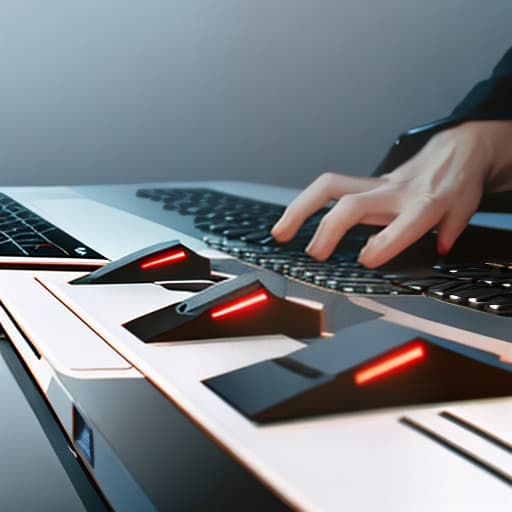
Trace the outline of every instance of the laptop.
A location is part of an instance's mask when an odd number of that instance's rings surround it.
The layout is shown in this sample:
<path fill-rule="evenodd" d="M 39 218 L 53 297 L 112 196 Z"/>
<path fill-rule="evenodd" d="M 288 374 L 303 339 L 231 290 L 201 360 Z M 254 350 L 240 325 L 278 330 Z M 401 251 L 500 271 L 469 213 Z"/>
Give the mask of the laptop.
<path fill-rule="evenodd" d="M 6 207 L 27 216 L 46 240 L 36 242 L 38 253 L 0 254 L 1 325 L 36 380 L 73 446 L 113 509 L 162 510 L 170 508 L 247 509 L 308 509 L 371 508 L 378 494 L 399 510 L 443 508 L 483 509 L 504 510 L 511 508 L 510 421 L 512 404 L 507 388 L 512 356 L 509 317 L 425 293 L 425 280 L 438 271 L 466 283 L 478 264 L 507 262 L 503 241 L 506 230 L 484 230 L 490 242 L 483 248 L 463 240 L 460 255 L 472 245 L 472 262 L 465 256 L 463 269 L 433 260 L 432 242 L 426 239 L 402 261 L 373 273 L 357 267 L 355 256 L 371 231 L 355 230 L 333 260 L 322 267 L 302 259 L 300 246 L 277 249 L 268 238 L 268 224 L 296 194 L 297 190 L 237 182 L 198 182 L 69 187 L 3 188 Z M 354 405 L 332 405 L 332 390 L 344 383 L 342 362 L 359 357 L 364 362 L 383 351 L 370 341 L 377 336 L 396 361 L 397 340 L 424 339 L 426 353 L 449 354 L 463 376 L 485 367 L 502 384 L 500 389 L 462 393 L 455 382 L 452 394 L 384 401 L 376 395 Z M 290 326 L 294 315 L 323 313 L 317 335 L 283 335 L 283 323 L 273 332 L 235 331 L 226 337 L 204 334 L 172 341 L 164 336 L 149 342 L 128 326 L 159 311 L 205 297 L 209 301 L 214 290 L 237 295 L 237 278 L 265 287 Z M 211 263 L 212 287 L 198 292 L 167 282 L 126 282 L 77 286 L 72 282 L 112 261 L 161 242 L 174 240 Z M 314 409 L 295 399 L 308 394 L 295 377 L 326 380 L 309 394 L 316 404 L 323 389 L 325 408 Z M 485 225 L 509 226 L 507 215 L 480 214 L 473 220 L 478 236 Z M 358 340 L 367 354 L 346 351 L 346 339 Z M 208 215 L 220 201 L 224 219 Z M 293 373 L 286 391 L 280 385 Z M 422 278 L 423 289 L 410 282 Z M 263 393 L 265 381 L 273 387 Z M 327 375 L 340 375 L 330 383 Z M 481 260 L 485 248 L 489 261 Z M 247 225 L 239 223 L 242 212 Z"/>

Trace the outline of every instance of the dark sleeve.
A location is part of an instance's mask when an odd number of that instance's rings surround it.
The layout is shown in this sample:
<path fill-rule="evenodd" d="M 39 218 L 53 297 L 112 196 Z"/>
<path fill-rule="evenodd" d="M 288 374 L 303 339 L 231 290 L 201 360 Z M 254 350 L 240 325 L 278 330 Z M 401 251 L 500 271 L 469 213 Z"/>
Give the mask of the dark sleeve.
<path fill-rule="evenodd" d="M 465 121 L 478 120 L 512 119 L 512 48 L 510 48 L 496 66 L 489 78 L 478 83 L 455 108 L 449 116 L 434 122 L 411 129 L 401 134 L 395 141 L 393 145 L 375 171 L 373 175 L 380 175 L 390 172 L 400 165 L 404 163 L 420 150 L 434 134 L 448 127 L 454 126 Z"/>

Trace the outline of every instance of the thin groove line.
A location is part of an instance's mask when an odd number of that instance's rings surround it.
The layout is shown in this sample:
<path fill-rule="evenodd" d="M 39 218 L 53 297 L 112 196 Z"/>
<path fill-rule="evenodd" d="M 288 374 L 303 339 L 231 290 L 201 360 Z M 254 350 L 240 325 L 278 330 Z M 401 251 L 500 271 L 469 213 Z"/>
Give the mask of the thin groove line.
<path fill-rule="evenodd" d="M 472 463 L 476 466 L 486 471 L 510 486 L 512 486 L 512 478 L 498 468 L 477 457 L 451 442 L 447 439 L 406 417 L 403 417 L 398 420 L 402 424 L 409 427 L 441 445 Z"/>
<path fill-rule="evenodd" d="M 508 453 L 512 453 L 512 445 L 501 439 L 484 430 L 461 418 L 448 411 L 442 411 L 439 415 L 444 418 L 469 431 L 481 437 L 495 445 L 500 448 L 505 450 Z"/>

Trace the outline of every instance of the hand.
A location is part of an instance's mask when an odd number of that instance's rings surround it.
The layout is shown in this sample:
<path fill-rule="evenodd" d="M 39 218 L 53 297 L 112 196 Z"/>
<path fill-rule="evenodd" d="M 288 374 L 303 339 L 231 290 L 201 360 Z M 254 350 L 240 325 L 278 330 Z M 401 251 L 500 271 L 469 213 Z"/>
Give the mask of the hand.
<path fill-rule="evenodd" d="M 433 228 L 437 228 L 438 253 L 447 254 L 477 208 L 483 192 L 495 192 L 512 189 L 512 121 L 475 121 L 465 123 L 438 133 L 412 158 L 389 174 L 378 177 L 363 178 L 331 173 L 323 174 L 307 188 L 290 204 L 272 230 L 272 234 L 278 242 L 285 242 L 292 239 L 306 219 L 333 200 L 338 201 L 323 218 L 306 250 L 309 255 L 319 260 L 327 259 L 348 230 L 358 223 L 388 226 L 369 239 L 359 256 L 359 262 L 371 269 L 384 264 Z"/>

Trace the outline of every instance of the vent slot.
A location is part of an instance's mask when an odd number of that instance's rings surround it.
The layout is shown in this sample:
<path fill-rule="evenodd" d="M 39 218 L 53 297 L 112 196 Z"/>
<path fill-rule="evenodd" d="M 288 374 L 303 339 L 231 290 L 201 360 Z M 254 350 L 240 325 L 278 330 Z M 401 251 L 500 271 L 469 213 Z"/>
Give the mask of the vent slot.
<path fill-rule="evenodd" d="M 512 445 L 504 441 L 484 430 L 456 415 L 448 411 L 442 411 L 439 415 L 444 418 L 469 431 L 481 437 L 490 442 L 509 453 L 512 454 Z"/>
<path fill-rule="evenodd" d="M 434 429 L 424 425 L 421 422 L 409 417 L 403 417 L 398 421 L 404 425 L 427 437 L 438 444 L 448 449 L 452 452 L 462 457 L 476 466 L 492 475 L 508 485 L 512 485 L 512 476 L 505 470 L 483 458 L 472 451 L 466 449 L 463 445 L 456 442 L 446 436 L 441 434 Z M 445 419 L 443 416 L 438 416 Z"/>

